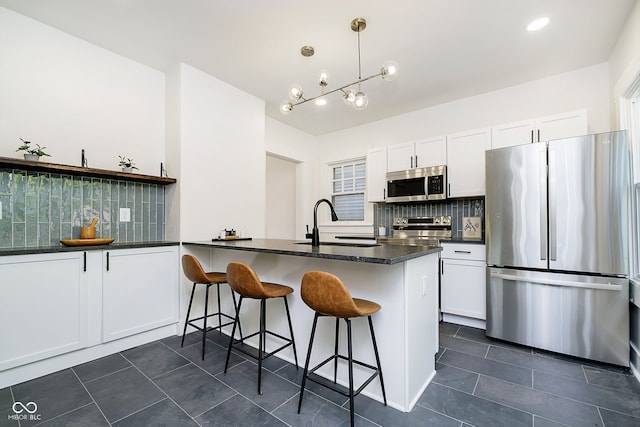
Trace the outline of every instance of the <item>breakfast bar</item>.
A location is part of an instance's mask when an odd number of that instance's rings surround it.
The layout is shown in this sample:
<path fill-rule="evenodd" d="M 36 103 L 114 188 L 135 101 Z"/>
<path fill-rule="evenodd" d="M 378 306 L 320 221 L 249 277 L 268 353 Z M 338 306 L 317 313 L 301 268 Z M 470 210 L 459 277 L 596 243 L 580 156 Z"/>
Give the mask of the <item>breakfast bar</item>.
<path fill-rule="evenodd" d="M 289 301 L 300 366 L 304 361 L 313 319 L 313 312 L 300 298 L 300 285 L 302 277 L 306 272 L 315 270 L 330 272 L 343 280 L 353 297 L 367 299 L 379 303 L 383 308 L 373 316 L 387 395 L 388 405 L 403 411 L 410 411 L 435 374 L 435 355 L 438 350 L 438 255 L 441 247 L 326 243 L 314 248 L 307 242 L 276 239 L 254 239 L 221 241 L 183 241 L 184 252 L 196 256 L 207 270 L 224 271 L 230 261 L 250 264 L 262 280 L 290 286 L 295 290 Z M 334 321 L 319 322 L 311 365 L 317 364 L 333 352 Z M 354 349 L 354 357 L 368 363 L 375 364 L 370 342 L 367 323 L 356 321 L 354 325 L 354 336 L 361 337 Z M 241 319 L 244 330 L 254 330 L 258 327 L 257 304 L 254 310 L 243 311 Z M 268 322 L 274 331 L 288 335 L 287 319 L 273 317 Z M 377 379 L 362 392 L 376 400 L 383 401 Z M 293 353 L 290 349 L 278 354 L 282 358 L 294 364 Z M 356 384 L 366 378 L 368 372 L 354 371 Z M 345 385 L 346 376 L 338 372 L 338 381 Z M 333 377 L 329 369 L 317 373 L 327 377 Z M 267 348 L 276 346 L 276 342 L 267 342 Z M 341 347 L 347 339 L 340 337 Z M 269 301 L 276 305 L 280 301 Z"/>

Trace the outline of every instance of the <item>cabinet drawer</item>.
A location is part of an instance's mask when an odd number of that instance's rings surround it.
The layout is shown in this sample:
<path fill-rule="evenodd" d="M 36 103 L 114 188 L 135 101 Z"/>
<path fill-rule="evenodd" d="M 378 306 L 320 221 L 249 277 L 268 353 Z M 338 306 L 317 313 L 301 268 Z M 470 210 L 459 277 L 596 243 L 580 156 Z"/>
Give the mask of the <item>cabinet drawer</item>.
<path fill-rule="evenodd" d="M 465 259 L 482 261 L 486 261 L 485 245 L 481 244 L 469 244 L 447 243 L 442 243 L 443 250 L 441 254 L 441 258 L 461 259 Z"/>

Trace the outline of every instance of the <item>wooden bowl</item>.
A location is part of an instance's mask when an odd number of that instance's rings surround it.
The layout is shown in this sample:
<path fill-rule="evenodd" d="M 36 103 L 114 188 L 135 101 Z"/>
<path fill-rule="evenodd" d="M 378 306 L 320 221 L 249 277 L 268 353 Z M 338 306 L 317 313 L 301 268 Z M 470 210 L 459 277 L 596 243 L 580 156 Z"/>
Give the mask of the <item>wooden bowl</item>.
<path fill-rule="evenodd" d="M 83 239 L 94 239 L 96 235 L 96 227 L 94 226 L 84 226 L 80 227 L 80 238 Z"/>

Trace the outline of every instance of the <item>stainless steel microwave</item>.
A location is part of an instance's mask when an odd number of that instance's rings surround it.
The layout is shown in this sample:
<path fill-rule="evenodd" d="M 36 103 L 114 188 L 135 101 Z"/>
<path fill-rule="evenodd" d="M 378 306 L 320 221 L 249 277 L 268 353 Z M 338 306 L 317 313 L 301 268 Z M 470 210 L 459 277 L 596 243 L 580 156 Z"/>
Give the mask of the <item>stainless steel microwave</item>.
<path fill-rule="evenodd" d="M 401 171 L 390 172 L 386 174 L 387 183 L 386 203 L 403 202 L 414 202 L 446 199 L 447 178 L 446 173 L 446 165 L 439 166 L 418 168 Z"/>

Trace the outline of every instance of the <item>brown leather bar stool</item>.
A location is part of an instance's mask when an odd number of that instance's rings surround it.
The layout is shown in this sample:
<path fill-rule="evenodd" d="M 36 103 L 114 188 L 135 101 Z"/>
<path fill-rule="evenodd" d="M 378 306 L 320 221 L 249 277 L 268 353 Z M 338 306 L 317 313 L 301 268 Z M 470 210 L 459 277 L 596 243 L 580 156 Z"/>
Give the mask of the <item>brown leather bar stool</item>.
<path fill-rule="evenodd" d="M 283 285 L 261 281 L 251 267 L 242 263 L 232 262 L 227 265 L 227 279 L 232 289 L 240 295 L 236 311 L 236 315 L 227 353 L 224 372 L 226 373 L 234 340 L 236 326 L 239 322 L 239 316 L 243 299 L 247 298 L 260 300 L 260 322 L 259 331 L 241 338 L 235 343 L 242 345 L 246 339 L 259 335 L 258 356 L 253 354 L 240 347 L 236 347 L 236 349 L 258 360 L 258 393 L 262 395 L 261 388 L 262 364 L 264 359 L 292 345 L 296 367 L 298 366 L 297 354 L 290 314 L 286 296 L 294 292 L 291 287 Z M 266 301 L 271 298 L 283 298 L 290 332 L 290 339 L 276 333 L 266 330 Z M 267 334 L 274 336 L 285 342 L 285 344 L 266 354 L 266 340 Z"/>
<path fill-rule="evenodd" d="M 222 313 L 220 307 L 220 292 L 219 285 L 227 282 L 226 274 L 222 272 L 205 272 L 200 263 L 194 256 L 187 254 L 182 256 L 182 263 L 184 274 L 193 284 L 190 300 L 186 317 L 181 344 L 183 346 L 186 333 L 187 327 L 191 326 L 196 329 L 202 331 L 202 359 L 204 361 L 206 336 L 208 330 L 220 329 L 225 326 L 231 325 L 235 321 L 235 317 Z M 206 285 L 205 296 L 204 315 L 196 318 L 190 319 L 189 318 L 194 296 L 195 289 L 197 284 L 202 284 Z M 216 285 L 217 297 L 218 311 L 212 314 L 208 314 L 209 288 Z M 207 319 L 215 316 L 218 318 L 218 326 L 212 327 L 207 327 Z M 237 312 L 237 307 L 235 295 L 231 291 L 234 307 Z M 203 320 L 203 327 L 196 324 L 199 320 Z M 230 321 L 222 324 L 223 317 L 232 321 Z M 240 328 L 240 334 L 242 337 L 242 332 Z"/>
<path fill-rule="evenodd" d="M 371 315 L 380 310 L 381 306 L 374 302 L 356 298 L 352 298 L 345 284 L 336 276 L 330 273 L 319 271 L 306 272 L 302 279 L 301 294 L 303 300 L 315 313 L 301 387 L 298 408 L 298 414 L 300 412 L 306 381 L 310 380 L 333 390 L 349 398 L 351 427 L 354 425 L 354 398 L 377 376 L 379 377 L 385 406 L 387 401 L 379 355 L 375 337 Z M 317 323 L 319 316 L 328 316 L 335 317 L 335 353 L 310 370 L 309 365 Z M 353 359 L 352 341 L 351 318 L 367 316 L 377 367 Z M 338 359 L 346 360 L 348 364 L 349 380 L 348 394 L 336 385 Z M 374 371 L 369 377 L 358 389 L 354 391 L 353 363 Z M 347 326 L 348 353 L 346 357 L 338 353 L 339 319 L 344 319 Z M 333 383 L 326 379 L 318 376 L 312 377 L 312 373 L 331 361 L 334 361 L 334 376 Z"/>

